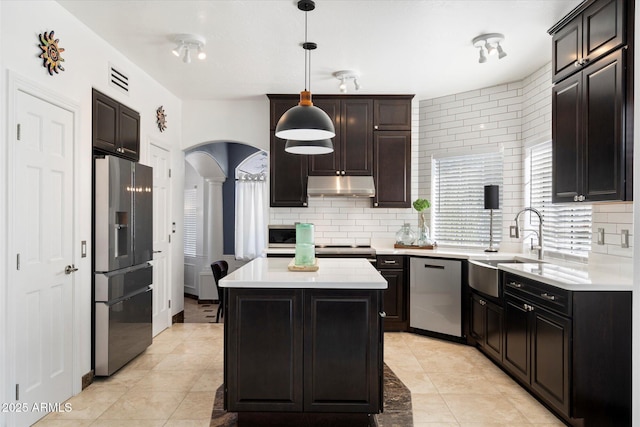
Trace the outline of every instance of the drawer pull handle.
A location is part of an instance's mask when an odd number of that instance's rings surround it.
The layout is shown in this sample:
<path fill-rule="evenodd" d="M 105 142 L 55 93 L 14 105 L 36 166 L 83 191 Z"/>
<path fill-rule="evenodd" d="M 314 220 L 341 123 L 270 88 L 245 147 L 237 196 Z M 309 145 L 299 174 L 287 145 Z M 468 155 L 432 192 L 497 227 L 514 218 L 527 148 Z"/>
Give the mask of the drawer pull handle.
<path fill-rule="evenodd" d="M 384 260 L 384 264 L 396 264 L 398 263 L 394 260 Z"/>
<path fill-rule="evenodd" d="M 521 288 L 524 286 L 520 283 L 514 282 L 509 282 L 508 285 L 513 287 L 516 288 Z"/>
<path fill-rule="evenodd" d="M 425 269 L 426 268 L 441 269 L 445 269 L 445 267 L 443 266 L 438 265 L 424 264 Z"/>
<path fill-rule="evenodd" d="M 556 300 L 556 296 L 546 293 L 542 293 L 541 296 L 549 300 L 554 301 Z"/>

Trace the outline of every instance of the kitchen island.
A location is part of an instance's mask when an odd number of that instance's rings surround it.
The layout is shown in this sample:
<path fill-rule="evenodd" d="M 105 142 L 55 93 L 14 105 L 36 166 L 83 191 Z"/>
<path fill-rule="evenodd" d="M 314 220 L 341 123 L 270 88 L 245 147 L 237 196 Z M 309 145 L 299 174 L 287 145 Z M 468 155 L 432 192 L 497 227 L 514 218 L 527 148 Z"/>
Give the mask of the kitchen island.
<path fill-rule="evenodd" d="M 330 420 L 341 420 L 349 425 L 368 425 L 368 415 L 380 412 L 382 405 L 383 330 L 382 293 L 388 283 L 367 260 L 361 259 L 317 259 L 319 270 L 314 272 L 288 271 L 289 258 L 258 258 L 222 279 L 219 284 L 224 290 L 224 360 L 225 410 L 238 413 L 239 423 L 255 425 L 258 419 L 270 423 L 294 425 L 304 420 L 312 425 Z"/>

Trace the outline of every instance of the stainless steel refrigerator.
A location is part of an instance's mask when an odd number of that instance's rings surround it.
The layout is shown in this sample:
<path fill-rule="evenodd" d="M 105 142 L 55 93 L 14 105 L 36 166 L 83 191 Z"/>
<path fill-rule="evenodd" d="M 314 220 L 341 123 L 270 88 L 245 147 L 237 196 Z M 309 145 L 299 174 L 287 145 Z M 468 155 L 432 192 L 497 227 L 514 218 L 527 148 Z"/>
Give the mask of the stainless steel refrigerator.
<path fill-rule="evenodd" d="M 153 254 L 152 221 L 152 168 L 120 158 L 106 155 L 94 157 L 94 252 L 94 348 L 95 374 L 99 376 L 111 375 L 147 348 L 152 343 L 152 267 L 150 263 Z"/>

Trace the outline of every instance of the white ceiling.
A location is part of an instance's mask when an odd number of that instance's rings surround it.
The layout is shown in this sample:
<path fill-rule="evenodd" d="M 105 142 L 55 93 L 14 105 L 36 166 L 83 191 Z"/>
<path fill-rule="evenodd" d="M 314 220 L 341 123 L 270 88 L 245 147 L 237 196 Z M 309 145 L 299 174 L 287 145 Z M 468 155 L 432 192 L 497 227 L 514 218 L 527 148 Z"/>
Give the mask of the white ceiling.
<path fill-rule="evenodd" d="M 579 4 L 581 0 L 367 0 L 316 0 L 316 9 L 308 14 L 308 40 L 319 44 L 311 56 L 311 91 L 316 94 L 339 93 L 338 83 L 331 73 L 345 69 L 354 69 L 360 73 L 361 93 L 415 93 L 419 99 L 427 99 L 521 79 L 551 60 L 551 39 L 546 30 Z M 182 99 L 256 99 L 267 93 L 299 93 L 304 87 L 304 51 L 300 45 L 304 40 L 304 13 L 297 9 L 296 0 L 217 0 L 201 1 L 179 0 L 58 0 L 59 3 L 160 83 Z M 171 37 L 178 33 L 194 33 L 206 38 L 207 59 L 186 64 L 172 54 Z M 504 33 L 503 49 L 509 54 L 505 59 L 490 58 L 486 64 L 478 64 L 478 52 L 470 41 L 477 35 L 492 32 Z M 356 93 L 350 84 L 349 93 Z"/>

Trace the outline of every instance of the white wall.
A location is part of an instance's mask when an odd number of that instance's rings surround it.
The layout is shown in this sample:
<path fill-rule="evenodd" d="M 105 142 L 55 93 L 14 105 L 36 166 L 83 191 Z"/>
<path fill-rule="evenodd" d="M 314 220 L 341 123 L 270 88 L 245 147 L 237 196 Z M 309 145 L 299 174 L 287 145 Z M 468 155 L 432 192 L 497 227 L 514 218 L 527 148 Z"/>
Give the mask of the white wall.
<path fill-rule="evenodd" d="M 9 70 L 34 83 L 73 101 L 80 106 L 80 132 L 75 141 L 79 145 L 76 178 L 80 184 L 80 191 L 74 195 L 79 205 L 79 216 L 76 220 L 77 238 L 77 252 L 73 261 L 79 269 L 75 277 L 76 301 L 80 308 L 80 335 L 75 338 L 79 341 L 78 372 L 84 374 L 90 371 L 91 335 L 91 257 L 79 258 L 80 240 L 91 241 L 91 113 L 92 107 L 91 92 L 92 86 L 141 113 L 141 162 L 148 160 L 150 140 L 171 148 L 173 176 L 171 189 L 173 202 L 172 221 L 176 221 L 178 227 L 171 244 L 171 283 L 182 283 L 183 271 L 182 240 L 182 180 L 184 160 L 181 149 L 181 101 L 173 95 L 81 23 L 54 1 L 2 1 L 0 3 L 0 48 L 2 60 L 0 64 L 0 90 L 2 101 L 7 99 L 7 76 Z M 64 68 L 58 75 L 50 76 L 39 58 L 38 33 L 54 30 L 63 48 Z M 107 85 L 108 61 L 130 75 L 131 90 L 128 97 Z M 0 401 L 9 403 L 13 399 L 10 388 L 13 373 L 7 364 L 5 351 L 0 351 L 1 388 Z M 8 303 L 6 297 L 8 289 L 5 262 L 8 256 L 4 243 L 0 248 L 2 279 L 0 283 L 0 312 L 6 317 Z M 5 178 L 0 179 L 1 241 L 7 242 L 6 209 L 12 202 L 6 200 Z M 172 119 L 165 133 L 160 133 L 155 122 L 155 110 L 161 104 Z M 6 156 L 8 139 L 6 133 L 2 138 L 0 176 L 5 177 L 9 160 Z M 174 290 L 172 312 L 181 311 L 182 289 Z M 0 109 L 0 129 L 7 129 L 7 112 Z M 8 333 L 0 329 L 0 348 L 9 344 L 5 342 Z M 7 325 L 11 328 L 11 322 L 4 318 L 0 326 Z M 75 379 L 80 384 L 80 377 Z"/>
<path fill-rule="evenodd" d="M 552 127 L 551 65 L 547 64 L 520 81 L 433 99 L 420 101 L 420 127 L 421 135 L 420 158 L 420 187 L 422 193 L 429 194 L 431 185 L 431 156 L 442 153 L 459 152 L 471 152 L 475 150 L 504 149 L 504 175 L 502 208 L 503 222 L 501 250 L 521 251 L 520 243 L 509 237 L 510 220 L 524 205 L 523 181 L 525 149 L 539 143 L 551 140 Z M 629 261 L 633 253 L 633 203 L 594 203 L 592 220 L 593 238 L 590 262 Z M 620 247 L 620 233 L 621 229 L 629 229 L 631 248 L 624 249 Z M 605 228 L 605 245 L 597 245 L 597 228 Z"/>

